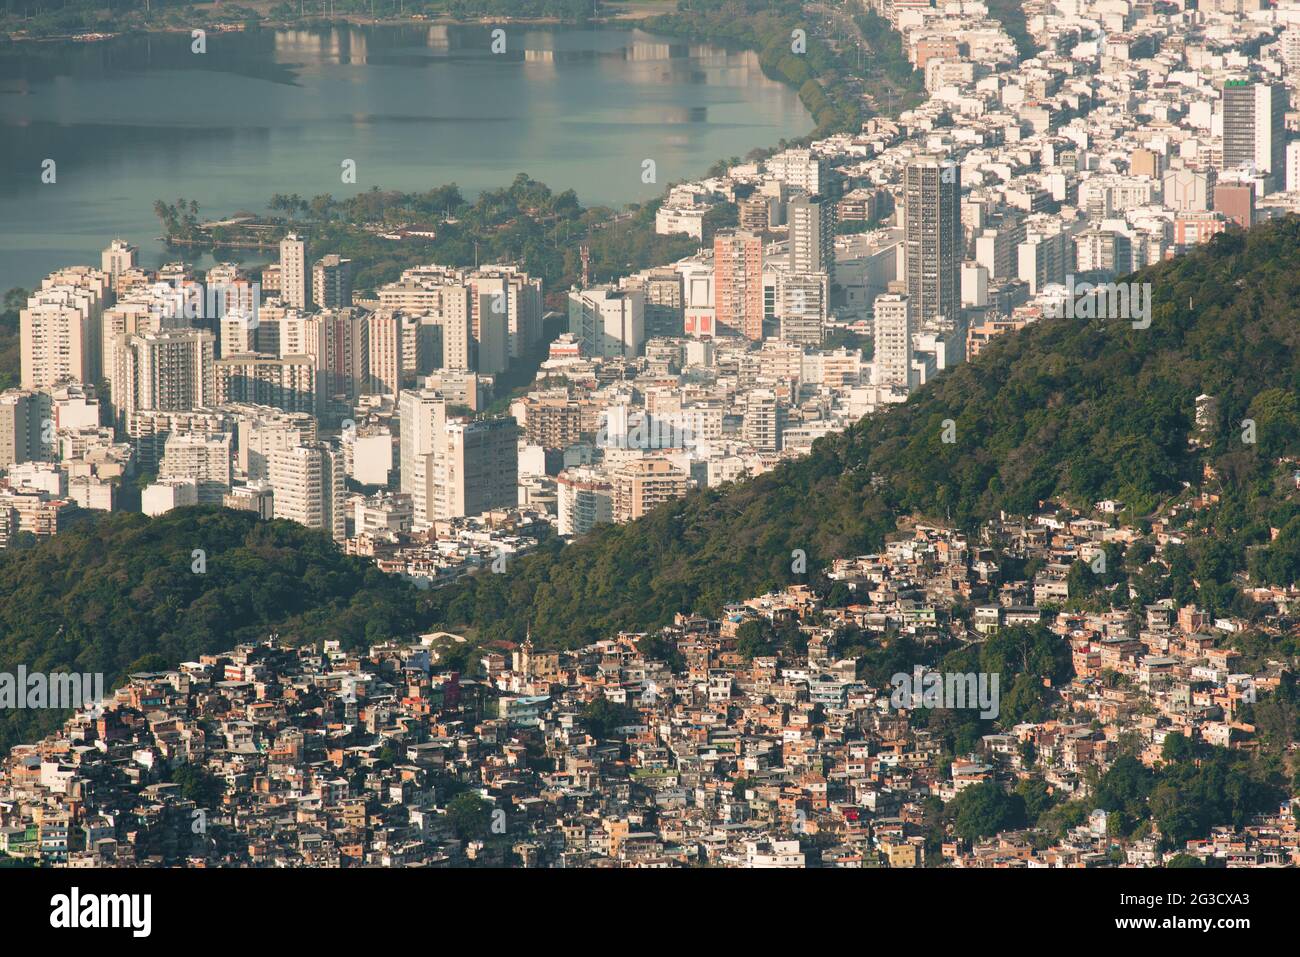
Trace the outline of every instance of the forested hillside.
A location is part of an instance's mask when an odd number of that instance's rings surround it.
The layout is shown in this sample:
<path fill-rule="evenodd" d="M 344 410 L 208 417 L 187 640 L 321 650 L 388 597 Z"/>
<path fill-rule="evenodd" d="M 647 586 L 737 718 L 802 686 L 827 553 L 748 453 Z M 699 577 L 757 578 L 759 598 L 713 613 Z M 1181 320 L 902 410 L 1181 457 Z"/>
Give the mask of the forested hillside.
<path fill-rule="evenodd" d="M 167 666 L 278 631 L 287 639 L 317 640 L 335 638 L 352 647 L 415 629 L 417 590 L 366 561 L 344 556 L 327 536 L 286 521 L 260 522 L 250 513 L 203 507 L 176 510 L 153 520 L 133 512 L 110 515 L 65 532 L 32 548 L 0 553 L 0 672 L 14 673 L 21 663 L 30 671 L 104 673 L 106 688 L 119 683 L 128 671 Z M 63 715 L 49 710 L 7 710 L 0 712 L 0 748 L 35 737 L 59 724 Z"/>
<path fill-rule="evenodd" d="M 1218 468 L 1220 503 L 1206 514 L 1214 532 L 1189 545 L 1170 577 L 1209 610 L 1243 610 L 1233 574 L 1248 567 L 1260 580 L 1288 583 L 1300 576 L 1300 512 L 1294 485 L 1277 482 L 1277 457 L 1300 453 L 1300 219 L 1290 218 L 1241 235 L 1221 236 L 1206 249 L 1135 277 L 1154 284 L 1152 327 L 1136 330 L 1126 321 L 1045 320 L 1004 338 L 899 406 L 815 445 L 812 455 L 742 484 L 697 492 L 627 526 L 607 526 L 566 548 L 555 540 L 511 564 L 507 574 L 484 573 L 449 588 L 423 594 L 360 559 L 347 558 L 324 536 L 286 522 L 260 523 L 247 514 L 204 508 L 179 510 L 153 520 L 132 513 L 107 516 L 28 549 L 0 553 L 0 669 L 103 671 L 111 684 L 130 669 L 174 663 L 277 631 L 287 640 L 341 639 L 347 646 L 438 627 L 470 630 L 478 641 L 531 634 L 541 643 L 573 646 L 618 629 L 644 629 L 667 622 L 680 610 L 709 611 L 793 580 L 813 580 L 830 559 L 876 549 L 901 515 L 922 515 L 971 526 L 1003 509 L 1020 513 L 1051 497 L 1085 505 L 1103 498 L 1119 498 L 1138 519 L 1200 481 L 1205 463 Z M 1187 443 L 1196 395 L 1217 395 L 1222 412 L 1209 448 L 1200 451 Z M 54 713 L 13 712 L 0 719 L 0 745 L 30 739 L 59 720 Z M 807 575 L 791 574 L 793 550 L 807 552 Z M 1243 443 L 1241 421 L 1254 419 L 1257 443 Z M 192 572 L 194 548 L 205 551 L 206 572 Z M 942 441 L 949 418 L 956 442 Z"/>
<path fill-rule="evenodd" d="M 1152 283 L 1154 303 L 1150 328 L 1136 329 L 1123 320 L 1047 319 L 998 340 L 973 362 L 959 366 L 899 406 L 815 445 L 812 455 L 743 484 L 693 493 L 628 526 L 606 526 L 560 552 L 558 544 L 516 563 L 508 575 L 482 575 L 434 595 L 436 620 L 451 628 L 474 624 L 486 636 L 521 638 L 527 625 L 543 641 L 571 646 L 618 629 L 641 629 L 665 623 L 679 610 L 707 611 L 791 581 L 792 550 L 805 550 L 810 575 L 833 558 L 875 549 L 900 515 L 918 514 L 971 526 L 1004 510 L 1022 513 L 1049 498 L 1086 506 L 1104 498 L 1119 499 L 1138 519 L 1200 479 L 1207 461 L 1223 474 L 1222 501 L 1213 514 L 1216 535 L 1190 557 L 1200 570 L 1201 599 L 1214 609 L 1233 606 L 1232 572 L 1246 567 L 1248 546 L 1268 544 L 1270 527 L 1282 530 L 1276 541 L 1251 553 L 1253 568 L 1275 581 L 1292 581 L 1300 570 L 1300 507 L 1272 481 L 1278 456 L 1300 452 L 1300 221 L 1292 216 L 1243 234 L 1221 235 L 1205 248 L 1131 278 Z M 1189 446 L 1196 395 L 1216 395 L 1221 412 L 1209 449 Z M 1255 421 L 1255 444 L 1243 443 L 1243 419 Z M 948 419 L 954 424 L 954 443 L 942 441 Z"/>

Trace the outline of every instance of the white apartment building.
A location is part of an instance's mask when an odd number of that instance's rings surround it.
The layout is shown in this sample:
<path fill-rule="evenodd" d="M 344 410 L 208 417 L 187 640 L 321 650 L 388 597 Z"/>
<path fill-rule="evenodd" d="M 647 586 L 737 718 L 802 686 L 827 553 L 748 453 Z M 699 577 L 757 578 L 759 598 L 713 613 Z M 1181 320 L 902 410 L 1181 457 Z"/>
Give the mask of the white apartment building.
<path fill-rule="evenodd" d="M 104 307 L 112 303 L 108 274 L 82 267 L 58 271 L 45 279 L 42 288 L 33 292 L 19 313 L 21 384 L 26 389 L 46 388 L 68 379 L 81 382 L 95 382 L 101 374 L 101 326 Z"/>
<path fill-rule="evenodd" d="M 308 309 L 311 304 L 311 276 L 307 261 L 308 254 L 306 241 L 296 234 L 291 232 L 282 239 L 280 245 L 281 299 L 286 305 L 299 309 Z"/>
<path fill-rule="evenodd" d="M 159 470 L 159 480 L 180 479 L 194 480 L 197 488 L 197 500 L 199 504 L 221 504 L 223 496 L 229 491 L 232 483 L 232 436 L 228 433 L 216 435 L 176 434 L 167 437 Z"/>
<path fill-rule="evenodd" d="M 562 471 L 556 481 L 558 530 L 561 535 L 580 535 L 590 531 L 598 525 L 613 522 L 614 494 L 612 484 L 602 471 L 580 467 Z"/>
<path fill-rule="evenodd" d="M 903 294 L 885 294 L 875 298 L 874 339 L 874 385 L 895 385 L 910 389 L 912 360 L 912 341 L 913 325 L 910 298 Z"/>
<path fill-rule="evenodd" d="M 273 451 L 269 456 L 269 481 L 274 491 L 274 517 L 291 520 L 310 528 L 326 531 L 337 542 L 346 538 L 346 506 L 344 494 L 344 470 L 341 454 L 319 442 L 311 445 Z"/>
<path fill-rule="evenodd" d="M 645 338 L 644 311 L 644 293 L 639 289 L 620 290 L 612 286 L 599 286 L 586 290 L 569 292 L 569 332 L 580 341 L 586 355 L 601 357 L 636 357 L 643 347 Z"/>
<path fill-rule="evenodd" d="M 413 519 L 417 526 L 428 526 L 436 516 L 431 485 L 434 477 L 433 459 L 446 424 L 446 401 L 440 393 L 430 390 L 403 390 L 399 398 L 400 444 L 399 462 L 401 491 L 411 496 L 413 511 Z"/>

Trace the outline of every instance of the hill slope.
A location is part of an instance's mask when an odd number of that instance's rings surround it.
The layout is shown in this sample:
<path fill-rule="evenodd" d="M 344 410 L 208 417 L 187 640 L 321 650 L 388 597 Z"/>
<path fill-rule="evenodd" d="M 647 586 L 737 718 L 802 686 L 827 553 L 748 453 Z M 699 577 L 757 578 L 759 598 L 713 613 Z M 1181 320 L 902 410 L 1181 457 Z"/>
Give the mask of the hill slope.
<path fill-rule="evenodd" d="M 111 515 L 70 530 L 27 550 L 0 552 L 0 672 L 14 673 L 20 663 L 30 671 L 103 673 L 108 688 L 130 671 L 177 663 L 279 630 L 286 638 L 315 639 L 334 638 L 351 647 L 414 630 L 419 592 L 400 580 L 384 574 L 367 561 L 342 555 L 328 537 L 287 521 L 259 522 L 253 514 L 203 507 L 176 510 L 153 520 L 133 512 Z M 61 716 L 55 711 L 0 710 L 0 747 L 39 736 L 59 723 Z M 204 551 L 205 571 L 195 573 L 195 549 Z"/>
<path fill-rule="evenodd" d="M 1300 510 L 1295 491 L 1274 481 L 1276 456 L 1300 452 L 1300 255 L 1300 219 L 1290 218 L 1241 235 L 1220 237 L 1206 249 L 1137 276 L 1154 284 L 1153 323 L 1144 331 L 1119 321 L 1046 320 L 1003 338 L 899 407 L 816 444 L 811 455 L 746 483 L 694 493 L 626 526 L 607 526 L 566 548 L 553 540 L 511 564 L 508 575 L 482 574 L 434 593 L 422 593 L 360 559 L 346 558 L 322 535 L 285 522 L 259 523 L 249 514 L 204 508 L 182 509 L 152 520 L 137 514 L 110 515 L 24 550 L 0 552 L 0 669 L 103 671 L 110 685 L 131 670 L 174 663 L 277 631 L 287 639 L 338 638 L 346 647 L 438 626 L 475 629 L 477 638 L 522 638 L 528 627 L 540 642 L 572 646 L 619 629 L 650 629 L 682 610 L 717 611 L 721 604 L 797 580 L 811 580 L 830 559 L 874 549 L 904 514 L 946 517 L 969 527 L 1003 509 L 1022 513 L 1048 497 L 1083 503 L 1118 497 L 1141 516 L 1199 480 L 1206 462 L 1220 470 L 1222 502 L 1208 515 L 1215 533 L 1192 545 L 1175 578 L 1211 611 L 1240 604 L 1232 574 L 1248 566 L 1262 580 L 1287 583 L 1300 576 Z M 0 747 L 35 738 L 61 720 L 55 712 L 0 713 Z M 1203 391 L 1219 397 L 1222 413 L 1211 447 L 1198 451 L 1187 444 L 1195 397 Z M 1239 423 L 1248 416 L 1257 422 L 1258 443 L 1243 445 Z M 793 549 L 807 551 L 808 576 L 790 574 Z M 195 548 L 206 551 L 206 573 L 191 571 Z M 942 442 L 944 419 L 955 422 L 956 442 Z"/>
<path fill-rule="evenodd" d="M 474 624 L 484 636 L 522 638 L 527 627 L 546 643 L 574 645 L 617 629 L 637 630 L 665 623 L 678 610 L 716 611 L 721 604 L 791 582 L 791 552 L 805 550 L 810 574 L 832 559 L 877 548 L 899 515 L 918 514 L 973 525 L 1002 509 L 1024 513 L 1042 500 L 1060 498 L 1083 506 L 1107 497 L 1122 500 L 1140 517 L 1200 478 L 1205 462 L 1215 463 L 1226 479 L 1217 516 L 1222 554 L 1212 585 L 1227 587 L 1232 571 L 1245 567 L 1247 546 L 1268 541 L 1268 528 L 1295 527 L 1285 542 L 1300 540 L 1300 508 L 1268 483 L 1275 457 L 1300 451 L 1300 221 L 1292 216 L 1243 234 L 1219 236 L 1205 248 L 1132 277 L 1153 284 L 1152 324 L 1145 330 L 1119 320 L 1047 319 L 996 341 L 972 363 L 963 364 L 899 406 L 815 445 L 811 455 L 743 484 L 693 493 L 628 526 L 605 526 L 562 551 L 555 544 L 514 564 L 509 575 L 483 574 L 433 595 L 435 620 L 450 628 Z M 1221 415 L 1208 450 L 1188 446 L 1196 396 L 1204 391 L 1219 398 Z M 1300 562 L 1300 549 L 1289 548 L 1259 565 L 1284 579 Z M 1256 421 L 1257 444 L 1243 444 L 1240 422 L 1248 416 Z M 955 443 L 942 442 L 946 419 L 955 422 Z"/>

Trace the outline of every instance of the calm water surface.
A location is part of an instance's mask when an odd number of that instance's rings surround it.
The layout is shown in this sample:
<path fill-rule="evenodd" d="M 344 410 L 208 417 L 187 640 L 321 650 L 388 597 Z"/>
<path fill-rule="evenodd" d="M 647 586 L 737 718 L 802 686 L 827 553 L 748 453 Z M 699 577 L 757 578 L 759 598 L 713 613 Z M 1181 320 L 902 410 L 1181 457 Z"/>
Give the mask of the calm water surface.
<path fill-rule="evenodd" d="M 148 266 L 180 257 L 155 241 L 161 230 L 151 210 L 155 199 L 195 198 L 204 218 L 220 218 L 240 210 L 263 212 L 272 193 L 349 195 L 372 186 L 415 191 L 455 181 L 468 194 L 505 185 L 523 171 L 557 189 L 574 188 L 584 203 L 617 205 L 660 195 L 667 183 L 699 175 L 718 159 L 805 134 L 814 125 L 793 91 L 763 77 L 754 54 L 660 38 L 636 30 L 507 28 L 507 52 L 493 55 L 488 27 L 406 26 L 329 27 L 208 35 L 206 55 L 192 54 L 188 35 L 125 37 L 101 43 L 13 44 L 0 49 L 0 289 L 36 284 L 49 270 L 76 262 L 97 263 L 99 251 L 117 234 L 137 243 Z M 355 160 L 357 184 L 341 183 L 341 162 Z M 655 159 L 657 184 L 642 183 L 642 160 Z M 41 183 L 41 163 L 55 159 L 57 182 Z"/>

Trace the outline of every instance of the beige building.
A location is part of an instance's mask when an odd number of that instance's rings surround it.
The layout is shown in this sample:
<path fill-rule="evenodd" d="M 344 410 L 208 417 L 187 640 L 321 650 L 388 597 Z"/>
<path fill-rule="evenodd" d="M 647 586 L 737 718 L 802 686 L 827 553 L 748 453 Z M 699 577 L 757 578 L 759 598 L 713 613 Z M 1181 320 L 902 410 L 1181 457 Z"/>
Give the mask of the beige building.
<path fill-rule="evenodd" d="M 433 480 L 433 458 L 446 423 L 446 401 L 440 393 L 430 390 L 405 390 L 399 396 L 400 442 L 399 462 L 401 491 L 411 496 L 415 524 L 428 525 L 437 516 L 432 502 L 431 487 Z"/>
<path fill-rule="evenodd" d="M 193 329 L 165 329 L 159 331 L 125 336 L 118 340 L 115 357 L 117 367 L 113 380 L 112 406 L 119 421 L 124 420 L 129 431 L 132 414 L 140 410 L 181 411 L 215 405 L 216 399 L 214 376 L 214 338 L 209 332 Z"/>
<path fill-rule="evenodd" d="M 185 479 L 193 480 L 197 487 L 197 504 L 221 504 L 223 497 L 230 489 L 232 482 L 232 436 L 228 433 L 214 435 L 191 435 L 173 434 L 167 439 L 158 475 L 160 480 Z"/>
<path fill-rule="evenodd" d="M 281 297 L 285 304 L 300 309 L 307 309 L 311 304 L 311 293 L 307 260 L 307 243 L 295 233 L 290 233 L 280 242 L 280 271 Z"/>
<path fill-rule="evenodd" d="M 643 458 L 626 463 L 613 471 L 614 499 L 614 521 L 622 523 L 638 519 L 660 504 L 685 495 L 688 489 L 688 476 L 666 460 L 655 458 Z"/>
<path fill-rule="evenodd" d="M 477 515 L 493 509 L 515 507 L 518 503 L 518 426 L 512 418 L 496 418 L 469 422 L 452 421 L 445 425 L 441 450 L 436 457 L 440 496 L 437 519 Z"/>
<path fill-rule="evenodd" d="M 316 413 L 318 408 L 317 371 L 313 357 L 304 355 L 277 358 L 253 354 L 225 357 L 215 363 L 215 391 L 218 404 L 241 403 L 270 406 L 286 411 Z"/>
<path fill-rule="evenodd" d="M 102 373 L 101 362 L 102 317 L 105 306 L 112 304 L 108 275 L 98 270 L 76 267 L 53 273 L 44 280 L 42 288 L 33 292 L 24 308 L 19 310 L 21 378 L 22 387 L 29 389 L 47 388 L 61 381 L 95 382 Z"/>

